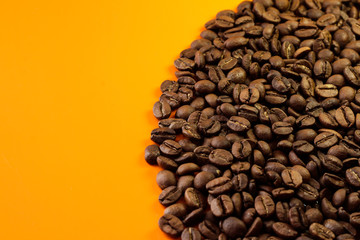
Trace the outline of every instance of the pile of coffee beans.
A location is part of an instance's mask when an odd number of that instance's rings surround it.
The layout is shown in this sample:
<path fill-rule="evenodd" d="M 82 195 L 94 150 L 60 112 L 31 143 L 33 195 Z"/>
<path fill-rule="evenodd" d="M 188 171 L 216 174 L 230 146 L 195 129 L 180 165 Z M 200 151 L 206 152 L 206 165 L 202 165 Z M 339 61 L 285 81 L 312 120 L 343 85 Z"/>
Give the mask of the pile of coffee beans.
<path fill-rule="evenodd" d="M 226 10 L 219 12 L 214 19 L 206 23 L 200 39 L 193 41 L 190 48 L 183 50 L 175 61 L 177 81 L 167 80 L 161 84 L 162 95 L 153 108 L 154 115 L 159 120 L 158 127 L 151 132 L 151 138 L 156 144 L 146 147 L 145 158 L 148 163 L 162 167 L 155 180 L 162 191 L 158 200 L 166 207 L 159 223 L 160 229 L 170 236 L 184 240 L 216 239 L 261 240 L 279 240 L 283 239 L 360 240 L 360 59 L 360 39 L 359 0 L 256 0 L 241 2 L 236 11 Z"/>

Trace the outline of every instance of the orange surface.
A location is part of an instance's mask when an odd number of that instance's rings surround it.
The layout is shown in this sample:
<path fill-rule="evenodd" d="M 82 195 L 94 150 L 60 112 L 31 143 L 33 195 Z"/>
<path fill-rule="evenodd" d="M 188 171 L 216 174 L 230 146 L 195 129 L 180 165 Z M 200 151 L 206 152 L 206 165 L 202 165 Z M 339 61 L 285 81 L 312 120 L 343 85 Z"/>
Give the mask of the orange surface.
<path fill-rule="evenodd" d="M 0 216 L 0 239 L 7 240 L 19 239 L 23 240 L 122 239 L 167 239 L 156 226 L 163 209 L 156 199 L 160 191 L 155 182 L 155 178 L 158 168 L 148 166 L 142 157 L 145 145 L 150 144 L 149 133 L 157 124 L 151 113 L 153 104 L 160 95 L 159 88 L 161 81 L 174 78 L 173 62 L 181 50 L 189 46 L 192 40 L 198 37 L 204 23 L 216 15 L 217 10 L 235 9 L 239 1 L 207 1 L 203 0 L 161 1 L 101 1 L 95 0 L 21 1 L 2 1 L 0 5 Z"/>

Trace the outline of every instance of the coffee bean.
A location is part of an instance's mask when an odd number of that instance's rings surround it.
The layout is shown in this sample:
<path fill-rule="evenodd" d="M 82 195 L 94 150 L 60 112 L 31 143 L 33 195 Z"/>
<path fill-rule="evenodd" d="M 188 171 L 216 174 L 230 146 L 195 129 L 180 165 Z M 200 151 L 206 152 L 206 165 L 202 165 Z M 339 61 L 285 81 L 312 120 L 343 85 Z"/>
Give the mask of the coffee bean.
<path fill-rule="evenodd" d="M 344 76 L 347 81 L 351 84 L 358 87 L 359 85 L 360 87 L 360 76 L 358 72 L 352 67 L 350 66 L 346 66 L 343 71 Z"/>
<path fill-rule="evenodd" d="M 352 167 L 354 168 L 347 169 L 346 172 L 346 181 L 351 185 L 356 187 L 360 187 L 360 167 Z"/>
<path fill-rule="evenodd" d="M 216 178 L 210 181 L 206 184 L 206 188 L 209 192 L 211 194 L 217 195 L 225 193 L 229 191 L 232 187 L 232 183 L 230 179 L 226 177 L 218 177 L 220 178 Z"/>
<path fill-rule="evenodd" d="M 233 158 L 232 154 L 230 152 L 223 149 L 218 149 L 214 150 L 210 153 L 209 158 L 210 162 L 218 166 L 228 166 L 232 164 Z"/>
<path fill-rule="evenodd" d="M 151 140 L 155 142 L 156 143 L 160 144 L 166 140 L 174 140 L 176 137 L 176 133 L 173 129 L 167 128 L 156 128 L 158 129 L 154 129 L 151 133 Z"/>
<path fill-rule="evenodd" d="M 298 189 L 297 191 L 297 195 L 301 198 L 306 201 L 316 201 L 319 197 L 319 193 L 315 188 L 308 184 L 303 183 Z"/>
<path fill-rule="evenodd" d="M 329 84 L 323 84 L 325 85 L 320 85 L 316 86 L 315 90 L 316 94 L 320 96 L 321 97 L 327 98 L 334 97 L 338 95 L 338 91 L 335 85 Z"/>
<path fill-rule="evenodd" d="M 203 202 L 205 202 L 203 198 L 203 197 L 199 191 L 195 189 L 190 187 L 191 188 L 187 188 L 184 194 L 184 198 L 186 203 L 188 207 L 195 209 L 199 208 L 203 208 L 205 203 Z"/>
<path fill-rule="evenodd" d="M 335 238 L 335 234 L 329 229 L 324 226 L 324 225 L 317 223 L 312 223 L 309 228 L 310 233 L 315 237 L 320 239 L 327 240 L 333 239 Z"/>
<path fill-rule="evenodd" d="M 309 222 L 307 218 L 303 209 L 304 208 L 298 207 L 291 207 L 289 210 L 289 216 L 290 224 L 296 229 L 302 230 L 308 228 L 309 224 Z"/>
<path fill-rule="evenodd" d="M 170 236 L 185 239 L 242 239 L 246 240 L 279 239 L 307 240 L 312 239 L 358 239 L 360 223 L 360 169 L 359 165 L 360 149 L 360 93 L 357 89 L 360 85 L 360 41 L 356 40 L 360 34 L 359 7 L 357 1 L 313 0 L 258 0 L 241 2 L 236 11 L 230 10 L 220 11 L 213 20 L 207 22 L 200 38 L 192 42 L 190 47 L 182 51 L 179 58 L 174 61 L 177 80 L 166 80 L 161 83 L 160 89 L 162 94 L 153 107 L 153 114 L 159 121 L 159 127 L 151 132 L 151 138 L 156 144 L 145 147 L 145 161 L 162 169 L 155 179 L 162 191 L 158 199 L 166 208 L 159 224 L 161 229 Z"/>
<path fill-rule="evenodd" d="M 262 217 L 267 218 L 273 215 L 275 211 L 275 204 L 271 197 L 269 196 L 257 196 L 255 199 L 255 209 L 258 214 Z"/>
<path fill-rule="evenodd" d="M 227 123 L 227 126 L 232 130 L 237 132 L 241 132 L 246 131 L 251 127 L 251 123 L 246 119 L 242 117 L 232 116 Z"/>
<path fill-rule="evenodd" d="M 174 203 L 181 197 L 182 193 L 182 191 L 176 187 L 174 186 L 170 186 L 166 188 L 165 188 L 159 196 L 159 200 L 162 205 L 167 206 L 168 206 Z"/>
<path fill-rule="evenodd" d="M 231 215 L 233 213 L 234 209 L 233 203 L 230 197 L 226 195 L 221 195 L 211 201 L 210 207 L 213 214 L 217 217 L 223 217 Z"/>
<path fill-rule="evenodd" d="M 298 234 L 299 233 L 288 224 L 283 222 L 277 222 L 273 224 L 272 227 L 273 230 L 276 235 L 282 238 L 290 239 L 291 238 L 295 238 Z"/>
<path fill-rule="evenodd" d="M 316 77 L 320 78 L 325 79 L 331 76 L 332 72 L 332 67 L 330 63 L 328 61 L 324 60 L 319 60 L 315 62 L 313 70 Z"/>
<path fill-rule="evenodd" d="M 281 176 L 284 183 L 286 185 L 293 188 L 298 188 L 303 182 L 302 175 L 301 177 L 300 173 L 294 170 L 290 169 L 286 169 L 282 171 Z"/>
<path fill-rule="evenodd" d="M 351 127 L 355 122 L 355 116 L 353 112 L 350 107 L 344 106 L 342 106 L 336 110 L 336 112 L 335 117 L 340 126 L 347 128 Z"/>
<path fill-rule="evenodd" d="M 283 122 L 277 121 L 279 122 L 275 122 L 272 126 L 272 130 L 275 134 L 280 135 L 288 135 L 292 133 L 293 129 L 292 124 L 287 122 Z"/>
<path fill-rule="evenodd" d="M 200 230 L 198 230 L 194 228 L 190 227 L 191 228 L 185 228 L 182 233 L 181 236 L 181 240 L 201 240 L 201 235 L 199 231 Z"/>

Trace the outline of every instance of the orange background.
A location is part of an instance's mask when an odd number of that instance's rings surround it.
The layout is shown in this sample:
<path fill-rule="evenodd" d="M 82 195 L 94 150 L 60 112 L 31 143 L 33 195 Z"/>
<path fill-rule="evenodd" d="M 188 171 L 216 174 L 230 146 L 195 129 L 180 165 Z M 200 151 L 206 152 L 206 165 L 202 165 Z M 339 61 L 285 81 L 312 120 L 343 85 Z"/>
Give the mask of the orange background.
<path fill-rule="evenodd" d="M 156 185 L 155 178 L 159 168 L 147 166 L 143 158 L 144 149 L 150 142 L 150 132 L 158 123 L 152 115 L 152 106 L 160 95 L 159 86 L 164 79 L 175 79 L 173 61 L 201 32 L 203 24 L 215 16 L 220 9 L 235 9 L 239 1 L 207 1 L 203 0 L 161 1 L 106 1 L 80 0 L 44 1 L 34 0 L 30 1 L 1 1 L 0 7 L 0 239 L 7 240 L 19 239 L 23 240 L 104 239 L 166 239 L 165 235 L 158 229 L 157 222 L 163 210 L 157 200 L 160 190 Z"/>

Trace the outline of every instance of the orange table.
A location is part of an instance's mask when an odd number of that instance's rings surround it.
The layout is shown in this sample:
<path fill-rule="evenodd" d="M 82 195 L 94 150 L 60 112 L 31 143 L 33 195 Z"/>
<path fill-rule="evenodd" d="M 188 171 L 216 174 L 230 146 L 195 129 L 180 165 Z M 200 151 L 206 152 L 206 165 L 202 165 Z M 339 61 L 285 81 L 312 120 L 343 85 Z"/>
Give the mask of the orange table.
<path fill-rule="evenodd" d="M 157 226 L 157 222 L 163 210 L 157 200 L 160 190 L 154 181 L 159 168 L 147 166 L 143 158 L 144 147 L 151 143 L 149 139 L 150 131 L 158 125 L 152 114 L 152 106 L 160 95 L 159 86 L 164 79 L 175 79 L 173 63 L 179 52 L 190 45 L 191 41 L 198 37 L 204 23 L 211 19 L 220 9 L 235 9 L 239 1 L 207 1 L 203 0 L 163 1 L 110 1 L 78 0 L 48 1 L 35 0 L 31 1 L 2 1 L 0 8 L 0 193 L 0 239 L 9 240 L 58 240 L 167 239 Z"/>

